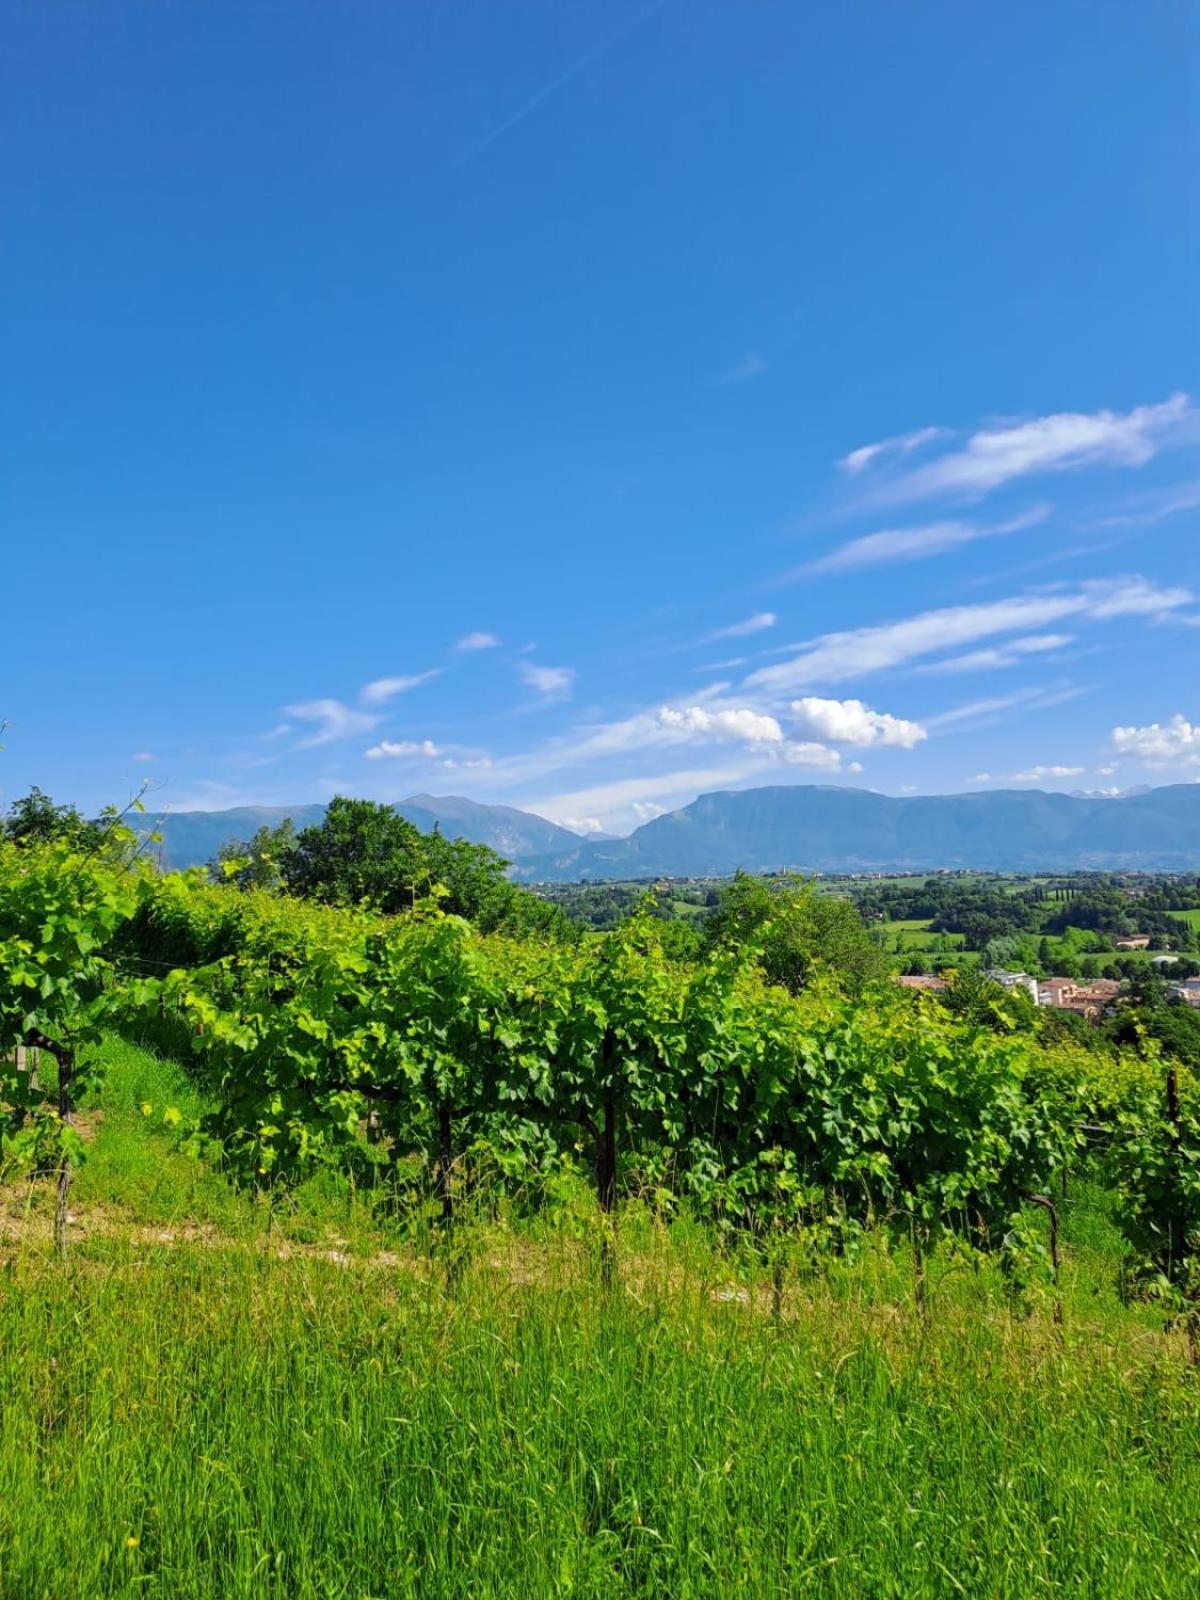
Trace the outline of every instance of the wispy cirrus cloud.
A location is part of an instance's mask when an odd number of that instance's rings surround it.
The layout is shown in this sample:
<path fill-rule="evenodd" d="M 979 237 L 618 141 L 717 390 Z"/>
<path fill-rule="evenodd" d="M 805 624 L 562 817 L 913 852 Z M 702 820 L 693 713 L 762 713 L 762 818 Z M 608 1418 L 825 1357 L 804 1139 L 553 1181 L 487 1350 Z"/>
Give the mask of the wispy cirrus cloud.
<path fill-rule="evenodd" d="M 545 83 L 516 111 L 494 125 L 460 155 L 458 165 L 462 166 L 475 159 L 499 139 L 539 110 L 542 105 L 588 67 L 606 54 L 626 36 L 644 23 L 665 4 L 667 0 L 652 0 L 651 4 L 636 13 L 587 52 Z"/>
<path fill-rule="evenodd" d="M 1098 528 L 1133 529 L 1153 525 L 1185 512 L 1200 508 L 1200 481 L 1190 481 L 1142 496 L 1125 511 L 1093 519 L 1090 526 Z"/>
<path fill-rule="evenodd" d="M 543 666 L 527 659 L 517 663 L 518 674 L 524 684 L 535 692 L 544 702 L 551 703 L 568 699 L 572 693 L 576 674 L 573 668 L 558 666 Z"/>
<path fill-rule="evenodd" d="M 733 366 L 722 373 L 714 380 L 714 386 L 720 387 L 744 383 L 762 375 L 768 370 L 769 365 L 764 357 L 751 352 Z"/>
<path fill-rule="evenodd" d="M 381 719 L 379 715 L 355 709 L 334 698 L 320 698 L 286 707 L 285 715 L 294 721 L 309 725 L 312 730 L 297 742 L 295 749 L 306 749 L 369 732 L 375 728 Z"/>
<path fill-rule="evenodd" d="M 869 488 L 864 504 L 896 504 L 946 496 L 977 499 L 1000 487 L 1029 476 L 1070 471 L 1089 466 L 1143 466 L 1188 424 L 1195 423 L 1195 413 L 1188 395 L 1180 391 L 1161 403 L 1135 407 L 1125 413 L 1105 409 L 1091 413 L 1060 412 L 1013 424 L 983 428 L 971 435 L 961 449 L 950 451 L 921 466 L 886 477 Z M 859 471 L 881 459 L 875 447 L 865 447 L 869 453 Z M 863 454 L 853 452 L 847 461 Z"/>
<path fill-rule="evenodd" d="M 946 553 L 982 540 L 1021 531 L 1044 521 L 1051 511 L 1049 505 L 1040 505 L 1002 523 L 983 524 L 957 519 L 947 519 L 921 525 L 883 530 L 853 539 L 825 555 L 792 570 L 783 581 L 806 575 L 855 571 L 874 566 L 910 562 Z"/>
<path fill-rule="evenodd" d="M 778 623 L 778 617 L 774 612 L 763 611 L 707 633 L 694 642 L 698 645 L 705 645 L 723 640 L 747 637 L 772 628 Z"/>
<path fill-rule="evenodd" d="M 928 426 L 857 448 L 838 460 L 837 466 L 844 472 L 852 476 L 857 476 L 871 466 L 887 461 L 905 457 L 939 440 L 950 436 L 951 430 L 937 426 Z"/>
<path fill-rule="evenodd" d="M 1181 587 L 1160 587 L 1139 576 L 1090 582 L 1075 590 L 1027 594 L 991 602 L 938 609 L 892 622 L 825 634 L 798 646 L 791 659 L 756 670 L 745 679 L 745 687 L 770 695 L 783 695 L 808 686 L 860 678 L 997 635 L 1035 631 L 1073 615 L 1098 621 L 1126 615 L 1161 615 L 1192 601 L 1191 592 Z"/>
<path fill-rule="evenodd" d="M 364 704 L 373 705 L 382 704 L 427 682 L 440 675 L 443 669 L 435 668 L 418 674 L 402 675 L 380 678 L 365 685 L 360 692 L 360 699 Z"/>
<path fill-rule="evenodd" d="M 499 647 L 502 643 L 500 637 L 493 633 L 485 631 L 474 631 L 464 635 L 457 640 L 455 646 L 456 651 L 467 653 L 481 651 Z"/>
<path fill-rule="evenodd" d="M 1020 664 L 1033 656 L 1065 648 L 1074 642 L 1074 635 L 1052 633 L 1017 638 L 999 646 L 987 647 L 916 667 L 912 671 L 926 675 L 958 674 L 976 671 L 1000 669 Z"/>

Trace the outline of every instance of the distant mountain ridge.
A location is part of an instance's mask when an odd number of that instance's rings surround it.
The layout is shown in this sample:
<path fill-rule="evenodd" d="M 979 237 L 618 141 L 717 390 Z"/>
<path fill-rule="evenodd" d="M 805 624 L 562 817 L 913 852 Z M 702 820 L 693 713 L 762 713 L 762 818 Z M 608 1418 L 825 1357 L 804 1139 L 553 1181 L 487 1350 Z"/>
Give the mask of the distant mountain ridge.
<path fill-rule="evenodd" d="M 514 863 L 513 876 L 525 882 L 670 876 L 723 876 L 736 870 L 846 872 L 956 868 L 1007 871 L 1127 870 L 1200 871 L 1200 782 L 1135 791 L 1114 798 L 1029 790 L 998 790 L 965 795 L 890 797 L 863 789 L 822 786 L 778 786 L 703 794 L 689 805 L 645 823 L 625 839 L 586 838 L 532 813 L 451 796 L 415 795 L 395 808 L 425 832 L 438 826 L 446 836 L 489 845 Z M 292 807 L 244 807 L 221 812 L 184 812 L 140 820 L 139 826 L 164 833 L 163 862 L 170 869 L 211 860 L 221 845 L 291 816 L 298 829 L 320 821 L 326 808 L 318 804 Z"/>
<path fill-rule="evenodd" d="M 1200 784 L 1180 784 L 1113 798 L 1089 798 L 1027 790 L 943 796 L 891 797 L 863 789 L 816 786 L 781 786 L 703 794 L 687 806 L 644 824 L 623 841 L 585 841 L 573 850 L 518 862 L 515 875 L 526 882 L 664 876 L 721 876 L 737 870 L 844 872 L 962 868 L 1005 871 L 1130 870 L 1189 870 L 1200 867 Z"/>
<path fill-rule="evenodd" d="M 511 861 L 556 852 L 567 852 L 584 842 L 580 835 L 536 815 L 505 806 L 484 804 L 461 797 L 420 794 L 398 803 L 394 808 L 423 832 L 432 832 L 437 826 L 444 835 L 490 846 Z M 157 832 L 163 835 L 162 863 L 170 871 L 211 861 L 224 843 L 248 840 L 263 826 L 274 827 L 290 816 L 297 830 L 321 823 L 327 809 L 322 803 L 293 806 L 248 806 L 213 812 L 198 811 L 149 813 L 132 823 L 139 833 Z"/>

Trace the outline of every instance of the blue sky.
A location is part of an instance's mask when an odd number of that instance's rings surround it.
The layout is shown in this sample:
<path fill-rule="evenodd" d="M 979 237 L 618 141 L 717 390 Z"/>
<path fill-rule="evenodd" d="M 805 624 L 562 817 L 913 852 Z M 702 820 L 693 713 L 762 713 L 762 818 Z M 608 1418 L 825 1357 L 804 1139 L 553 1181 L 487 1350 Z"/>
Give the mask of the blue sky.
<path fill-rule="evenodd" d="M 622 831 L 707 789 L 770 783 L 855 783 L 897 794 L 1020 785 L 1092 790 L 1200 778 L 1200 474 L 1188 56 L 1183 3 L 1013 0 L 1008 4 L 533 0 L 107 2 L 5 7 L 0 152 L 5 204 L 2 409 L 5 612 L 2 799 L 38 785 L 90 808 L 153 779 L 156 804 L 181 809 L 435 791 L 521 805 L 572 825 Z"/>

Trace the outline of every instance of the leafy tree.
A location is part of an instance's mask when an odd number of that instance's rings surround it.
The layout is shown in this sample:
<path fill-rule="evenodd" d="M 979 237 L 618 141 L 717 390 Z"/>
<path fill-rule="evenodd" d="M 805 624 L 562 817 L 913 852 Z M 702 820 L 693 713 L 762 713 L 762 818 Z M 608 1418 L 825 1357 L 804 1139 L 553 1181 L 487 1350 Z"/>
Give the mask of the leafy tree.
<path fill-rule="evenodd" d="M 210 869 L 216 881 L 230 881 L 240 888 L 276 892 L 284 886 L 290 857 L 296 848 L 296 832 L 292 819 L 286 816 L 275 828 L 264 823 L 249 840 L 232 840 L 221 846 Z"/>
<path fill-rule="evenodd" d="M 427 879 L 419 830 L 387 804 L 338 796 L 332 800 L 321 823 L 301 830 L 283 864 L 285 886 L 294 893 L 330 904 L 354 905 L 366 901 L 387 914 L 411 907 Z"/>
<path fill-rule="evenodd" d="M 27 795 L 11 803 L 3 824 L 3 835 L 16 845 L 34 845 L 63 840 L 85 850 L 98 848 L 103 842 L 106 828 L 115 815 L 111 810 L 99 821 L 88 820 L 72 805 L 55 803 L 51 797 L 35 785 Z"/>
<path fill-rule="evenodd" d="M 819 892 L 811 882 L 789 876 L 772 882 L 741 872 L 722 890 L 718 907 L 706 920 L 705 933 L 709 947 L 727 943 L 757 950 L 759 964 L 769 980 L 797 994 L 813 976 L 823 971 L 835 973 L 854 987 L 882 974 L 886 964 L 853 902 Z"/>

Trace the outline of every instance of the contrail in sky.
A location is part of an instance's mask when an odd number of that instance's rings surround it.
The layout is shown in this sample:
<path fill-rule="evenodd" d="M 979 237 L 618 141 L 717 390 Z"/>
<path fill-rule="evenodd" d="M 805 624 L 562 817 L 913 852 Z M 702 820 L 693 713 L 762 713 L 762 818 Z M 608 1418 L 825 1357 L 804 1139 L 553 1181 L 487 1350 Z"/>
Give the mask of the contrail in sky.
<path fill-rule="evenodd" d="M 456 164 L 461 166 L 474 159 L 502 136 L 531 115 L 550 97 L 644 22 L 666 4 L 666 0 L 655 0 L 652 4 L 643 9 L 591 50 L 538 90 L 523 107 L 488 131 L 484 136 L 466 149 Z"/>

